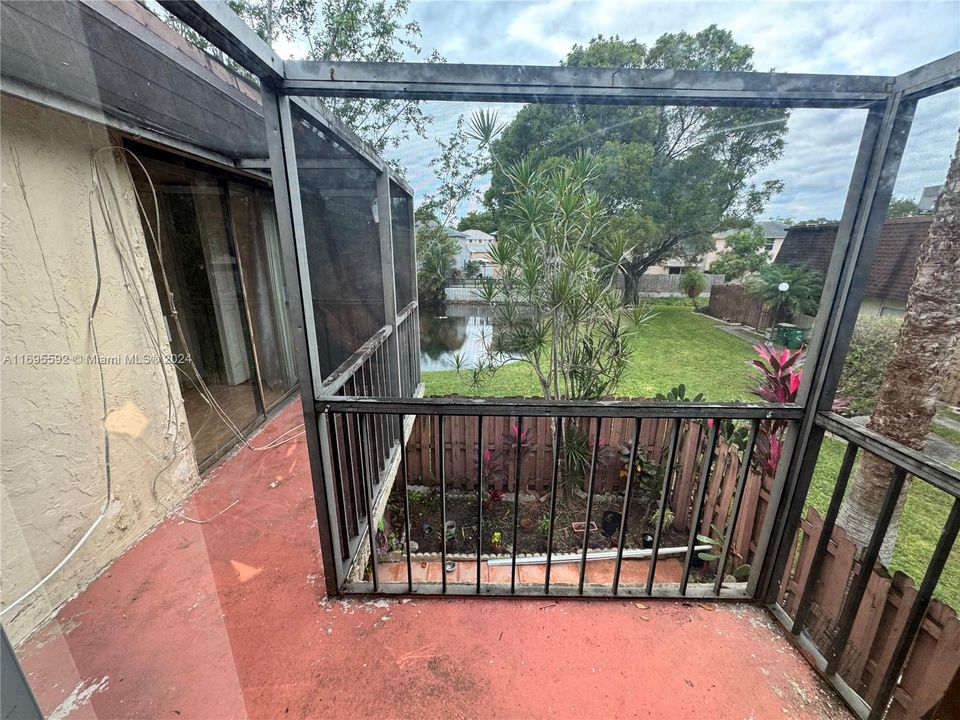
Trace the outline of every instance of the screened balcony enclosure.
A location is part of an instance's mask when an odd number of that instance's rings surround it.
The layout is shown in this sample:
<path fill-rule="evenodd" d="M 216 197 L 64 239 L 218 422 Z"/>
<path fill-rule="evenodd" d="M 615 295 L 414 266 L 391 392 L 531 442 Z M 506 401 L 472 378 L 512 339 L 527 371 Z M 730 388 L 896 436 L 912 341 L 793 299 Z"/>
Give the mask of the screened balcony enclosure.
<path fill-rule="evenodd" d="M 741 604 L 782 631 L 857 718 L 918 717 L 930 694 L 957 694 L 956 668 L 923 672 L 949 653 L 957 618 L 934 597 L 960 533 L 960 471 L 835 411 L 838 389 L 918 103 L 960 87 L 960 53 L 894 76 L 435 64 L 284 61 L 223 3 L 157 0 L 162 6 L 258 80 L 266 143 L 237 167 L 270 176 L 287 293 L 295 368 L 285 353 L 270 359 L 284 378 L 298 376 L 301 408 L 281 410 L 287 420 L 302 411 L 310 485 L 326 597 L 388 598 L 541 598 L 548 609 L 554 598 L 627 599 L 639 609 L 662 599 L 689 601 L 711 614 L 716 603 Z M 545 105 L 752 108 L 858 112 L 860 135 L 806 350 L 802 374 L 788 401 L 707 401 L 689 398 L 566 400 L 513 397 L 424 397 L 414 188 L 315 98 L 347 98 Z M 909 483 L 938 496 L 945 509 L 935 544 L 915 585 L 887 572 L 881 546 Z M 869 540 L 855 549 L 838 521 L 849 486 L 867 457 L 889 464 L 889 478 Z M 812 509 L 810 494 L 826 448 L 840 453 L 822 513 Z M 392 652 L 401 669 L 424 648 Z M 271 351 L 244 337 L 251 358 Z M 576 442 L 583 458 L 573 470 L 569 461 Z M 241 451 L 231 467 L 253 464 Z"/>
<path fill-rule="evenodd" d="M 286 146 L 286 138 L 305 129 L 295 109 L 305 96 L 544 103 L 689 105 L 866 109 L 865 123 L 797 402 L 765 405 L 649 402 L 558 402 L 525 400 L 413 399 L 403 366 L 412 338 L 403 339 L 399 305 L 412 296 L 409 281 L 388 265 L 352 288 L 364 308 L 354 327 L 369 337 L 354 357 L 330 376 L 310 319 L 301 352 L 314 374 L 303 390 L 322 546 L 329 593 L 680 597 L 751 600 L 768 605 L 859 716 L 881 717 L 886 710 L 960 526 L 960 480 L 956 471 L 829 413 L 839 374 L 917 102 L 960 83 L 960 55 L 893 77 L 806 76 L 770 73 L 730 73 L 392 64 L 283 62 L 226 12 L 191 3 L 168 2 L 163 4 L 263 80 L 267 100 L 272 166 L 287 177 L 288 244 L 296 244 L 305 312 L 322 313 L 313 289 L 326 271 L 311 265 L 310 238 L 323 189 L 311 186 L 310 156 Z M 947 493 L 953 504 L 942 537 L 883 669 L 868 692 L 858 691 L 839 665 L 870 576 L 856 575 L 830 636 L 816 635 L 806 624 L 823 556 L 857 449 L 884 457 L 894 468 L 889 491 L 862 564 L 872 568 L 906 473 Z M 827 431 L 848 443 L 848 452 L 799 601 L 784 604 L 784 574 L 795 550 L 794 538 L 821 443 Z M 571 426 L 583 429 L 592 451 L 583 486 L 583 520 L 575 530 L 578 551 L 556 541 L 563 528 L 556 515 L 562 439 Z M 666 465 L 654 523 L 638 542 L 627 532 L 637 484 L 634 459 L 641 447 Z M 400 215 L 395 185 L 344 170 L 336 179 L 336 192 L 380 201 L 380 247 L 405 248 L 410 239 L 382 216 L 387 207 Z M 629 439 L 629 470 L 618 484 L 624 501 L 618 511 L 596 512 L 598 457 L 605 437 Z M 784 452 L 764 482 L 750 476 L 757 439 L 773 423 L 787 427 Z M 728 479 L 718 478 L 718 428 L 731 420 L 745 421 L 750 433 Z M 414 476 L 439 503 L 438 527 L 412 525 L 409 501 Z M 546 503 L 541 553 L 520 552 L 521 520 L 527 524 L 527 502 Z M 500 487 L 513 507 L 488 541 L 484 528 L 487 493 Z M 465 491 L 476 521 L 448 520 L 449 492 Z M 357 212 L 355 247 L 378 245 L 375 228 L 362 220 Z M 593 556 L 591 534 L 620 538 L 602 555 Z M 491 450 L 503 444 L 497 481 L 490 481 Z M 717 555 L 703 555 L 710 528 L 718 528 Z M 438 550 L 434 557 L 413 554 L 412 543 Z M 385 306 L 378 301 L 385 282 L 391 285 Z M 744 571 L 728 574 L 732 556 Z M 418 442 L 405 441 L 416 424 Z"/>

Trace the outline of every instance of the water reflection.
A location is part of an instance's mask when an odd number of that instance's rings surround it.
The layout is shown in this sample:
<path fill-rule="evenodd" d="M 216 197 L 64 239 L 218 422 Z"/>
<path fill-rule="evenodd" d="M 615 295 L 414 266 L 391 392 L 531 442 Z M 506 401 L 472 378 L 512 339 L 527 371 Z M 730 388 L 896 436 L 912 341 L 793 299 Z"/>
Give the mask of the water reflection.
<path fill-rule="evenodd" d="M 420 315 L 421 366 L 422 371 L 447 370 L 454 368 L 454 354 L 459 353 L 467 366 L 472 365 L 485 353 L 483 339 L 490 337 L 492 330 L 492 312 L 489 307 L 481 304 L 459 304 L 449 303 L 444 307 L 423 306 Z"/>

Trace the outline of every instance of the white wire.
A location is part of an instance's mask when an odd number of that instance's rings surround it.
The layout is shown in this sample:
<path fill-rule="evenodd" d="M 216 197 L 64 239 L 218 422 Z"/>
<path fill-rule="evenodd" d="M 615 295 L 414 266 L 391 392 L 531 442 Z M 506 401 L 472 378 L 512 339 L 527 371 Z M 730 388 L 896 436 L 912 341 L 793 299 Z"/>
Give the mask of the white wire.
<path fill-rule="evenodd" d="M 55 567 L 51 570 L 33 586 L 13 601 L 0 610 L 0 616 L 4 615 L 30 597 L 63 568 L 86 542 L 107 515 L 112 501 L 112 480 L 109 433 L 104 427 L 104 459 L 106 486 L 106 494 L 103 506 L 99 514 L 87 530 Z M 97 239 L 93 222 L 92 199 L 88 198 L 90 207 L 90 226 L 97 280 L 88 320 L 94 354 L 99 357 L 99 347 L 95 327 L 95 318 L 99 303 L 102 281 L 102 276 Z M 103 418 L 105 420 L 107 413 L 107 399 L 105 379 L 102 364 L 97 363 L 100 383 Z"/>

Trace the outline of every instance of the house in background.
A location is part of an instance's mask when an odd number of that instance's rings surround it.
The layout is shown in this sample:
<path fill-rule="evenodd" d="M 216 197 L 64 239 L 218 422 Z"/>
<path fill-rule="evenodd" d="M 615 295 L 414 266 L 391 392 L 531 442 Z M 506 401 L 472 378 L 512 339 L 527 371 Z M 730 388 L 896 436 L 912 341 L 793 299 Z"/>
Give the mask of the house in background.
<path fill-rule="evenodd" d="M 939 196 L 943 186 L 941 185 L 928 186 L 923 188 L 921 195 L 918 201 L 918 214 L 931 214 L 934 212 L 936 201 Z"/>
<path fill-rule="evenodd" d="M 467 262 L 477 262 L 481 269 L 481 277 L 488 278 L 498 277 L 498 268 L 495 264 L 490 253 L 492 246 L 497 240 L 494 236 L 483 231 L 475 229 L 468 229 L 461 232 L 464 237 L 462 255 L 466 258 L 460 267 L 465 267 Z"/>
<path fill-rule="evenodd" d="M 887 220 L 884 224 L 860 313 L 884 316 L 901 316 L 904 312 L 907 296 L 916 272 L 916 262 L 920 246 L 927 236 L 933 218 L 929 214 Z M 806 266 L 825 276 L 837 236 L 838 223 L 816 225 L 800 225 L 789 228 L 775 262 L 796 266 Z"/>
<path fill-rule="evenodd" d="M 713 235 L 714 248 L 706 253 L 698 263 L 691 263 L 682 259 L 671 259 L 661 264 L 652 266 L 647 270 L 648 274 L 660 275 L 665 274 L 681 274 L 684 270 L 692 268 L 705 273 L 726 247 L 726 238 L 737 230 L 727 230 Z M 760 221 L 758 224 L 762 229 L 766 244 L 766 250 L 770 254 L 771 260 L 775 260 L 786 237 L 787 225 L 774 221 Z"/>

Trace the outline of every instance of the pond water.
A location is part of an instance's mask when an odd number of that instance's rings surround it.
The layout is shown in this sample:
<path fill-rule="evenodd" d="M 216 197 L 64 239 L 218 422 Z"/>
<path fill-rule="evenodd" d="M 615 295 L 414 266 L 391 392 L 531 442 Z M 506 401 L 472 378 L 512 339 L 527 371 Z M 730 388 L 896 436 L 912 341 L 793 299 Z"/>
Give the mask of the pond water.
<path fill-rule="evenodd" d="M 462 357 L 464 364 L 469 367 L 485 354 L 483 339 L 492 336 L 492 311 L 490 307 L 482 304 L 461 304 L 449 303 L 444 307 L 423 306 L 420 311 L 421 370 L 425 371 L 448 370 L 455 368 L 454 357 L 458 352 Z"/>

